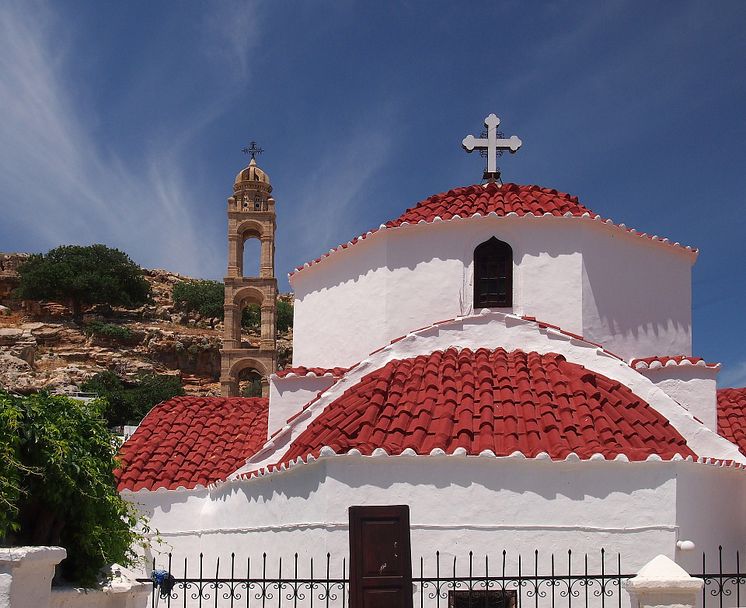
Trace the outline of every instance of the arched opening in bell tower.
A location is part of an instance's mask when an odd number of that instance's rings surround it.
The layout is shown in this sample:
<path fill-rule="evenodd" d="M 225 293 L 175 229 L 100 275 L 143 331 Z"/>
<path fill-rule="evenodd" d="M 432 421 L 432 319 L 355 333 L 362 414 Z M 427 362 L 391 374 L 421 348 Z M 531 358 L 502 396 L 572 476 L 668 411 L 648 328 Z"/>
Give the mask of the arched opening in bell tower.
<path fill-rule="evenodd" d="M 260 273 L 261 249 L 261 244 L 259 238 L 253 236 L 246 239 L 242 245 L 241 276 L 252 277 L 258 277 Z"/>
<path fill-rule="evenodd" d="M 269 369 L 262 361 L 252 358 L 243 358 L 235 363 L 229 371 L 227 380 L 229 385 L 230 394 L 237 396 L 267 396 L 269 386 L 268 379 Z M 260 394 L 253 394 L 258 391 Z"/>
<path fill-rule="evenodd" d="M 243 397 L 259 397 L 263 396 L 263 379 L 261 374 L 256 369 L 250 368 L 246 368 L 240 372 L 237 378 L 238 386 L 238 394 Z"/>
<path fill-rule="evenodd" d="M 265 227 L 259 222 L 251 219 L 241 222 L 236 229 L 238 239 L 237 246 L 237 258 L 238 275 L 248 277 L 259 277 L 261 272 L 261 240 L 265 235 Z"/>

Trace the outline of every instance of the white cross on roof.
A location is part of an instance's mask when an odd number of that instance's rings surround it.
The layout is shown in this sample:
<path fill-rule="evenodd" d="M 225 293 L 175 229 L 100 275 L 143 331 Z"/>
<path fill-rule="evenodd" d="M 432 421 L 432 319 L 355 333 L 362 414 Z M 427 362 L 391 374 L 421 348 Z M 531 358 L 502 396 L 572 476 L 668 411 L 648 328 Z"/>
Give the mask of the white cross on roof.
<path fill-rule="evenodd" d="M 485 179 L 498 179 L 497 161 L 498 151 L 505 150 L 515 153 L 521 146 L 522 142 L 518 137 L 514 135 L 507 139 L 498 138 L 497 128 L 500 123 L 500 119 L 494 114 L 491 114 L 485 118 L 484 124 L 487 128 L 487 138 L 482 138 L 478 139 L 471 135 L 466 136 L 462 141 L 462 145 L 466 151 L 470 153 L 475 149 L 485 149 L 487 152 L 487 169 L 484 174 Z"/>

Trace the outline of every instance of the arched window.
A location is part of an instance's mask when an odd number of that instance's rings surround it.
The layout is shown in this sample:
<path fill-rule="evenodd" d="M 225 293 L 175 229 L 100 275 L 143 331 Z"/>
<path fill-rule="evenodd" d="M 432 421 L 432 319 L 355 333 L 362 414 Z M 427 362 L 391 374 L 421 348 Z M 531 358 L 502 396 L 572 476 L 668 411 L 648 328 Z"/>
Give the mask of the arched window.
<path fill-rule="evenodd" d="M 512 306 L 512 290 L 513 256 L 512 248 L 506 243 L 494 237 L 477 246 L 474 252 L 474 309 L 483 308 L 508 307 Z"/>

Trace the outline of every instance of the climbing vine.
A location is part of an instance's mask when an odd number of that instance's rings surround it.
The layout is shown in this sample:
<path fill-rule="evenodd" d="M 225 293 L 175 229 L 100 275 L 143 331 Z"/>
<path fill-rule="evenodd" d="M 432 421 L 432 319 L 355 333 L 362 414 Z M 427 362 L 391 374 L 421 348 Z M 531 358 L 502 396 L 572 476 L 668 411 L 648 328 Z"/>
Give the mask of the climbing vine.
<path fill-rule="evenodd" d="M 43 393 L 22 397 L 0 391 L 0 537 L 4 545 L 58 545 L 67 549 L 67 558 L 61 563 L 61 574 L 66 580 L 85 585 L 94 584 L 101 568 L 111 563 L 130 564 L 137 558 L 133 549 L 142 538 L 136 530 L 146 522 L 117 492 L 114 475 L 116 447 L 101 415 L 105 404 L 98 401 L 84 402 Z"/>

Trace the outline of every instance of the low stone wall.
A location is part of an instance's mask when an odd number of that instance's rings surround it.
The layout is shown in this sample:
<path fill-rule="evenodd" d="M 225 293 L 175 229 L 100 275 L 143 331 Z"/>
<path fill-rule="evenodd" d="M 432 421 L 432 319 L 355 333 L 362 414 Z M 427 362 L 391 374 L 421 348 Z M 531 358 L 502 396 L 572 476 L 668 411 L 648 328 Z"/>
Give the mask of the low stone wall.
<path fill-rule="evenodd" d="M 111 566 L 111 577 L 108 583 L 99 589 L 52 588 L 51 584 L 56 565 L 66 557 L 65 549 L 58 547 L 14 547 L 0 549 L 0 608 L 143 608 L 149 605 L 150 594 L 152 586 L 146 583 L 138 583 L 134 573 L 118 565 Z"/>

